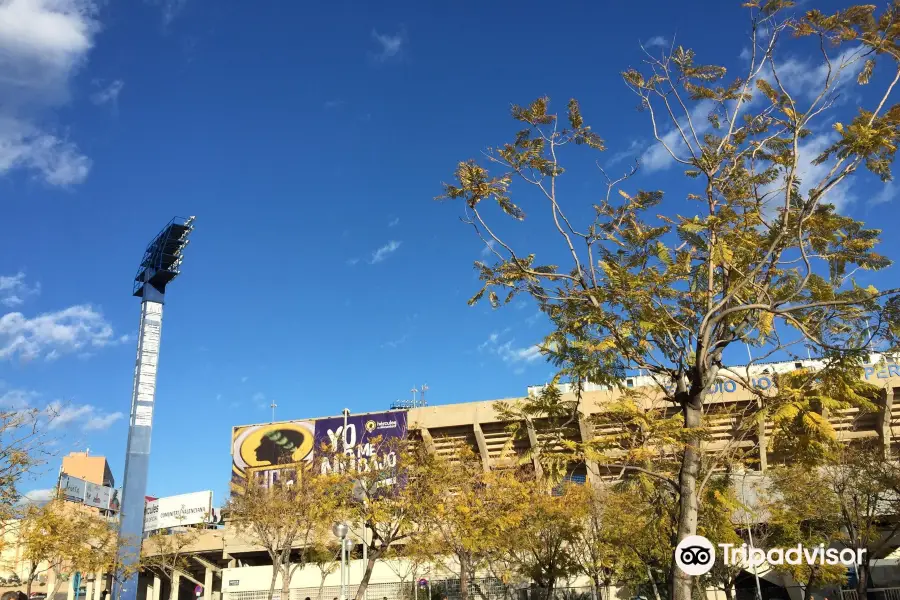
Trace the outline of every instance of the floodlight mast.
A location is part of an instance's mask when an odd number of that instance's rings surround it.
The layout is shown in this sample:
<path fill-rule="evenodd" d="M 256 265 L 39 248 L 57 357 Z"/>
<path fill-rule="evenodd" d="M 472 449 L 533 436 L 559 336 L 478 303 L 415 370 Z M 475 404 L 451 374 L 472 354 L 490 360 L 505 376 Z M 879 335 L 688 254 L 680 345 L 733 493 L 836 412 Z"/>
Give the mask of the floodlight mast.
<path fill-rule="evenodd" d="M 129 568 L 139 558 L 143 532 L 146 488 L 147 484 L 162 316 L 166 286 L 180 274 L 180 267 L 195 217 L 186 219 L 174 218 L 148 245 L 134 281 L 133 295 L 142 298 L 132 399 L 119 528 L 118 567 L 123 573 L 132 573 L 126 577 L 116 579 L 113 597 L 119 600 L 137 600 L 138 574 Z"/>

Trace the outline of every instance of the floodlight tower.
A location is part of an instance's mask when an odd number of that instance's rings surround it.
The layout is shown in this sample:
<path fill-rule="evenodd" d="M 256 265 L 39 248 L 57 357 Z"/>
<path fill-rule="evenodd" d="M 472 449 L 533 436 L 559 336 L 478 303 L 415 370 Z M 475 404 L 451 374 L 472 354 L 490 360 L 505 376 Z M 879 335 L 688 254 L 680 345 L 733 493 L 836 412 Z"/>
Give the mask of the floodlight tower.
<path fill-rule="evenodd" d="M 134 281 L 133 295 L 142 299 L 127 450 L 123 483 L 119 531 L 120 545 L 120 559 L 123 563 L 134 562 L 139 553 L 143 530 L 146 487 L 147 483 L 162 315 L 166 286 L 179 275 L 184 249 L 189 242 L 188 238 L 193 228 L 194 216 L 185 219 L 176 218 L 169 222 L 147 247 Z M 136 600 L 138 576 L 134 574 L 117 584 L 114 597 L 120 600 Z"/>

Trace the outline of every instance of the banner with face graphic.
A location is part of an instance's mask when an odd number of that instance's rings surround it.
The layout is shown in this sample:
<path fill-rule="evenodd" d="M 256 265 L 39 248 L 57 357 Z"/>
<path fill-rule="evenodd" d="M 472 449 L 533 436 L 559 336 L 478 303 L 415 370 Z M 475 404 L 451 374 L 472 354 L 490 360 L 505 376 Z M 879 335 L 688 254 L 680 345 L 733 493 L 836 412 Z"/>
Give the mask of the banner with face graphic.
<path fill-rule="evenodd" d="M 286 474 L 292 472 L 297 466 L 312 461 L 315 429 L 312 421 L 291 421 L 286 422 L 237 427 L 233 429 L 232 440 L 232 454 L 233 460 L 231 489 L 235 492 L 242 492 L 248 477 L 254 477 L 266 487 Z"/>

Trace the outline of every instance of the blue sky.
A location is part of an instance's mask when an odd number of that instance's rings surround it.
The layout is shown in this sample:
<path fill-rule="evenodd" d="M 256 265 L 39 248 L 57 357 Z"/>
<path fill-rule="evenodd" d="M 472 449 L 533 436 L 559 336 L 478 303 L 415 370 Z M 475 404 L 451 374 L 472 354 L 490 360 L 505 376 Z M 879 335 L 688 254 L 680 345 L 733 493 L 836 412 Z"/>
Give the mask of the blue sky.
<path fill-rule="evenodd" d="M 432 201 L 459 161 L 510 138 L 516 129 L 507 108 L 547 93 L 560 105 L 573 95 L 610 149 L 600 160 L 614 171 L 641 156 L 646 166 L 636 185 L 684 197 L 683 177 L 651 146 L 651 128 L 618 73 L 641 62 L 640 42 L 654 49 L 676 37 L 713 61 L 739 67 L 748 24 L 738 2 L 653 2 L 636 11 L 631 3 L 454 2 L 329 2 L 162 0 L 152 1 L 0 0 L 0 109 L 0 192 L 3 220 L 0 248 L 0 393 L 5 402 L 41 406 L 59 401 L 65 416 L 58 452 L 86 448 L 106 455 L 121 484 L 139 307 L 130 283 L 145 244 L 173 215 L 198 216 L 181 278 L 172 285 L 165 312 L 149 492 L 158 496 L 212 488 L 221 502 L 228 485 L 230 428 L 267 420 L 273 398 L 283 419 L 382 409 L 425 382 L 435 404 L 517 396 L 552 373 L 532 348 L 547 328 L 529 301 L 499 311 L 465 305 L 477 286 L 471 264 L 483 252 L 479 241 L 458 219 L 459 207 Z M 893 190 L 861 176 L 837 193 L 845 212 L 889 225 L 894 212 Z M 586 207 L 601 187 L 595 174 L 585 171 L 572 177 L 571 200 Z M 784 55 L 799 89 L 815 77 L 803 49 L 789 46 Z M 552 257 L 558 246 L 536 229 L 516 234 Z M 26 487 L 51 486 L 56 464 Z M 896 256 L 900 242 L 888 238 L 881 251 Z M 824 147 L 828 123 L 813 141 Z M 897 277 L 891 273 L 871 279 L 876 285 Z"/>

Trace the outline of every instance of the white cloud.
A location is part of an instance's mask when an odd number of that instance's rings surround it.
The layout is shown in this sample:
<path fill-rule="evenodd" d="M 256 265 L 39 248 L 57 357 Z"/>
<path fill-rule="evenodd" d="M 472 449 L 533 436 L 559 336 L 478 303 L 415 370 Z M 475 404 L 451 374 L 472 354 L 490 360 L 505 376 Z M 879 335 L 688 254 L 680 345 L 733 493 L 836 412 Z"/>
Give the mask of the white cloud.
<path fill-rule="evenodd" d="M 168 28 L 174 19 L 179 15 L 186 5 L 186 0 L 144 0 L 149 4 L 159 6 L 162 12 L 163 22 L 164 28 Z"/>
<path fill-rule="evenodd" d="M 108 429 L 112 424 L 124 417 L 123 412 L 114 412 L 103 415 L 96 415 L 89 418 L 85 423 L 83 427 L 84 431 L 100 431 Z"/>
<path fill-rule="evenodd" d="M 42 314 L 29 319 L 19 312 L 13 312 L 0 316 L 0 360 L 18 356 L 25 361 L 43 356 L 52 359 L 67 353 L 72 353 L 119 343 L 123 342 L 123 337 L 115 338 L 112 327 L 98 311 L 88 305 L 77 305 L 59 311 Z"/>
<path fill-rule="evenodd" d="M 660 131 L 660 136 L 666 146 L 680 158 L 689 158 L 690 154 L 688 148 L 683 141 L 685 136 L 691 144 L 694 144 L 693 135 L 690 130 L 690 125 L 685 117 L 680 121 L 681 131 L 673 125 L 668 130 Z M 666 169 L 676 163 L 663 144 L 655 141 L 642 155 L 640 161 L 641 166 L 647 173 Z M 700 101 L 690 109 L 690 120 L 698 137 L 710 129 L 711 125 L 707 117 L 714 106 L 711 101 Z"/>
<path fill-rule="evenodd" d="M 521 362 L 530 363 L 536 361 L 542 357 L 539 346 L 535 345 L 524 347 L 513 347 L 511 340 L 498 347 L 497 352 L 505 362 L 512 363 L 517 363 Z"/>
<path fill-rule="evenodd" d="M 389 256 L 398 250 L 402 242 L 393 240 L 392 240 L 375 251 L 371 257 L 370 264 L 376 264 L 384 261 Z"/>
<path fill-rule="evenodd" d="M 662 36 L 654 36 L 645 42 L 643 45 L 645 48 L 658 47 L 669 47 L 670 43 L 668 39 Z"/>
<path fill-rule="evenodd" d="M 876 194 L 869 200 L 868 204 L 871 206 L 875 206 L 893 201 L 897 194 L 897 191 L 894 187 L 893 180 L 883 185 L 877 194 Z"/>
<path fill-rule="evenodd" d="M 94 407 L 90 405 L 74 405 L 63 403 L 59 401 L 54 401 L 47 407 L 46 412 L 49 419 L 48 429 L 68 428 L 77 421 L 88 418 L 94 411 Z"/>
<path fill-rule="evenodd" d="M 822 182 L 828 174 L 833 164 L 833 159 L 819 165 L 813 164 L 814 159 L 837 140 L 838 134 L 832 130 L 818 134 L 809 136 L 798 145 L 798 153 L 796 177 L 800 182 L 799 191 L 803 197 L 807 197 L 810 190 Z M 848 205 L 856 201 L 856 195 L 853 191 L 853 179 L 846 178 L 819 199 L 820 204 L 833 204 L 838 211 L 842 211 Z M 768 197 L 764 211 L 771 219 L 775 214 L 775 209 L 784 204 L 784 189 L 785 181 L 783 177 L 764 187 L 761 192 L 768 193 L 778 188 L 783 188 L 779 192 Z"/>
<path fill-rule="evenodd" d="M 257 392 L 252 396 L 251 401 L 259 408 L 270 408 L 274 401 L 267 400 L 267 398 L 265 394 L 261 392 Z"/>
<path fill-rule="evenodd" d="M 48 489 L 38 489 L 32 490 L 24 494 L 19 501 L 18 504 L 22 505 L 29 504 L 41 505 L 45 504 L 55 497 L 56 491 L 53 487 Z"/>
<path fill-rule="evenodd" d="M 48 420 L 47 426 L 49 430 L 61 429 L 70 430 L 80 425 L 83 431 L 99 431 L 108 429 L 112 424 L 124 417 L 123 413 L 119 412 L 107 413 L 90 404 L 81 405 L 54 401 L 49 404 L 44 411 Z"/>
<path fill-rule="evenodd" d="M 828 65 L 819 57 L 814 61 L 793 57 L 784 61 L 776 62 L 776 67 L 779 81 L 792 96 L 800 96 L 809 101 L 813 100 L 821 93 L 828 74 Z M 834 80 L 831 85 L 837 89 L 856 79 L 864 64 L 864 60 L 859 60 L 856 56 L 860 50 L 856 48 L 849 48 L 840 54 L 831 58 L 832 76 Z M 769 69 L 764 78 L 774 85 L 772 73 Z M 857 58 L 851 65 L 850 60 Z"/>
<path fill-rule="evenodd" d="M 400 224 L 400 219 L 401 218 L 397 217 L 393 219 L 388 223 L 388 227 L 394 227 Z"/>
<path fill-rule="evenodd" d="M 346 260 L 346 264 L 349 266 L 354 266 L 360 262 L 359 258 L 354 257 Z"/>
<path fill-rule="evenodd" d="M 12 276 L 0 276 L 0 304 L 11 307 L 18 306 L 24 303 L 26 298 L 40 293 L 40 282 L 33 285 L 28 285 L 25 280 L 25 275 L 22 271 Z"/>
<path fill-rule="evenodd" d="M 331 100 L 327 100 L 324 104 L 324 108 L 328 110 L 339 108 L 345 104 L 345 101 L 340 99 L 333 99 Z"/>
<path fill-rule="evenodd" d="M 492 255 L 496 242 L 492 239 L 487 241 L 481 251 L 481 256 L 486 258 Z"/>
<path fill-rule="evenodd" d="M 0 381 L 0 410 L 21 410 L 27 408 L 30 404 L 32 400 L 39 396 L 36 392 L 28 390 L 18 389 L 13 389 L 5 388 L 4 384 Z"/>
<path fill-rule="evenodd" d="M 803 196 L 807 197 L 809 190 L 824 180 L 828 174 L 833 164 L 833 159 L 819 165 L 812 164 L 816 157 L 836 141 L 838 136 L 836 132 L 831 131 L 818 135 L 810 136 L 799 145 L 798 160 L 798 176 L 801 182 L 800 191 Z M 834 204 L 839 212 L 855 200 L 855 195 L 851 193 L 853 181 L 846 177 L 842 182 L 823 195 L 818 203 Z"/>
<path fill-rule="evenodd" d="M 510 330 L 507 328 L 500 332 L 495 332 L 491 333 L 487 340 L 478 346 L 479 351 L 485 351 L 491 354 L 497 355 L 504 362 L 517 368 L 530 364 L 543 358 L 539 346 L 535 345 L 525 346 L 514 346 L 515 339 L 511 339 L 506 341 L 500 341 Z"/>
<path fill-rule="evenodd" d="M 88 157 L 82 154 L 74 143 L 39 128 L 27 120 L 5 116 L 0 112 L 0 175 L 15 169 L 23 169 L 38 172 L 45 182 L 53 186 L 65 187 L 83 182 L 89 173 L 92 163 Z"/>
<path fill-rule="evenodd" d="M 97 106 L 108 104 L 112 106 L 113 110 L 117 110 L 118 106 L 118 98 L 124 86 L 124 82 L 121 80 L 116 80 L 91 95 L 91 101 Z"/>
<path fill-rule="evenodd" d="M 248 376 L 242 376 L 241 379 L 241 383 L 246 383 L 248 380 L 249 379 Z"/>
<path fill-rule="evenodd" d="M 372 30 L 372 36 L 379 46 L 379 50 L 374 56 L 375 60 L 379 62 L 384 62 L 399 55 L 403 45 L 404 40 L 403 35 L 399 33 L 394 35 L 379 34 L 376 30 Z"/>
<path fill-rule="evenodd" d="M 41 125 L 43 113 L 66 102 L 69 97 L 69 81 L 86 60 L 100 25 L 95 21 L 96 5 L 93 0 L 6 0 L 0 3 L 0 97 L 4 98 L 0 111 L 0 176 L 16 168 L 35 172 L 50 185 L 63 186 L 79 183 L 87 176 L 91 163 L 66 136 L 49 130 Z"/>
<path fill-rule="evenodd" d="M 627 149 L 614 153 L 610 159 L 606 162 L 607 166 L 611 167 L 627 159 L 638 156 L 641 152 L 643 148 L 643 144 L 637 140 L 633 140 Z"/>
<path fill-rule="evenodd" d="M 394 340 L 390 340 L 382 344 L 380 348 L 389 349 L 394 349 L 398 347 L 407 341 L 409 335 L 405 334 L 402 336 Z"/>
<path fill-rule="evenodd" d="M 807 60 L 794 57 L 776 63 L 779 79 L 789 93 L 796 98 L 809 102 L 816 98 L 823 88 L 828 72 L 827 64 L 822 60 Z M 833 87 L 830 95 L 855 79 L 865 62 L 860 60 L 850 63 L 859 51 L 852 47 L 831 59 L 832 67 Z M 664 170 L 676 163 L 661 143 L 655 142 L 642 154 L 640 162 L 643 169 L 649 172 Z M 699 138 L 711 129 L 708 116 L 714 105 L 711 101 L 702 101 L 693 105 L 690 111 L 691 121 Z M 660 136 L 668 147 L 679 157 L 688 159 L 689 153 L 680 131 L 673 125 L 664 130 L 661 126 Z M 753 85 L 753 101 L 742 105 L 744 110 L 764 97 Z M 691 144 L 694 144 L 693 137 L 688 128 L 687 119 L 681 118 L 681 127 Z M 771 69 L 767 67 L 759 76 L 775 85 Z M 660 116 L 659 121 L 670 123 Z"/>

